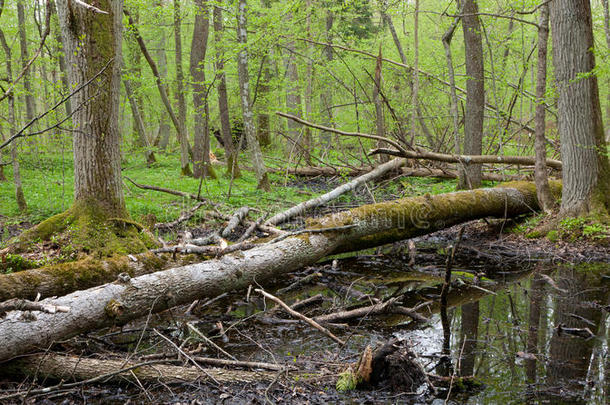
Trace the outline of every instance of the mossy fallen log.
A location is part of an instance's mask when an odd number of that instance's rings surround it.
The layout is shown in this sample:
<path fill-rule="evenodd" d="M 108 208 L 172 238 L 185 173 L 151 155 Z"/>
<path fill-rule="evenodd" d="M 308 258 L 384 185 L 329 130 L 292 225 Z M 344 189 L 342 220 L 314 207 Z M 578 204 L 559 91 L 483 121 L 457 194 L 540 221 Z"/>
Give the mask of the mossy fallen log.
<path fill-rule="evenodd" d="M 51 343 L 85 332 L 113 325 L 121 325 L 145 315 L 206 297 L 213 297 L 227 291 L 246 288 L 254 282 L 262 284 L 285 273 L 314 263 L 329 254 L 379 245 L 425 234 L 462 222 L 484 217 L 513 217 L 538 209 L 534 184 L 515 181 L 502 187 L 411 198 L 384 203 L 368 205 L 309 221 L 310 228 L 336 228 L 342 225 L 355 225 L 348 229 L 301 234 L 215 259 L 119 281 L 45 301 L 52 305 L 71 307 L 70 312 L 57 314 L 37 313 L 35 320 L 24 321 L 18 312 L 10 312 L 0 322 L 0 362 L 31 351 L 48 348 Z M 558 193 L 558 184 L 552 182 L 552 188 Z"/>
<path fill-rule="evenodd" d="M 0 275 L 0 302 L 13 298 L 34 299 L 40 294 L 41 298 L 64 295 L 79 290 L 83 290 L 116 280 L 119 274 L 125 273 L 133 277 L 187 264 L 193 263 L 200 260 L 200 256 L 190 255 L 181 255 L 175 259 L 169 254 L 158 255 L 149 253 L 127 256 L 120 256 L 100 260 L 89 258 L 73 262 L 49 265 L 38 268 Z"/>

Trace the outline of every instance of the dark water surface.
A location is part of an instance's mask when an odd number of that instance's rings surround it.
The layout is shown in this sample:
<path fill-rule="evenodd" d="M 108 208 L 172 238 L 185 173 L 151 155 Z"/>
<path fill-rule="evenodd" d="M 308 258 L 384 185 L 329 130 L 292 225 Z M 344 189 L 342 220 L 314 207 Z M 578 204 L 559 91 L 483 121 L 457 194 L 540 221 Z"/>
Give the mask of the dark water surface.
<path fill-rule="evenodd" d="M 482 390 L 453 396 L 449 403 L 490 404 L 526 403 L 555 404 L 606 404 L 610 391 L 609 318 L 610 264 L 559 265 L 529 263 L 491 268 L 480 263 L 468 266 L 456 263 L 449 297 L 451 334 L 451 358 L 455 376 L 474 376 L 485 385 Z M 394 337 L 408 340 L 428 372 L 442 374 L 438 368 L 443 342 L 443 333 L 439 313 L 440 284 L 444 273 L 444 257 L 431 257 L 420 264 L 418 272 L 406 267 L 402 259 L 381 256 L 342 260 L 330 281 L 324 279 L 314 287 L 298 292 L 289 301 L 321 293 L 333 298 L 335 305 L 342 299 L 323 286 L 326 281 L 336 283 L 339 279 L 342 285 L 382 298 L 402 293 L 404 304 L 409 307 L 430 299 L 431 304 L 419 312 L 432 320 L 429 325 L 416 325 L 407 318 L 394 316 L 376 317 L 369 320 L 351 322 L 349 328 L 332 330 L 343 339 L 350 338 L 347 346 L 341 350 L 327 338 L 309 327 L 294 323 L 279 324 L 242 331 L 224 347 L 233 354 L 262 361 L 299 362 L 310 365 L 312 373 L 334 358 L 337 362 L 356 361 L 359 353 L 368 344 L 374 347 Z M 438 399 L 393 396 L 388 392 L 376 396 L 374 402 L 445 403 Z M 340 402 L 370 402 L 370 396 L 359 397 L 357 393 L 339 394 Z M 235 308 L 233 315 L 245 317 L 255 312 L 250 305 Z"/>

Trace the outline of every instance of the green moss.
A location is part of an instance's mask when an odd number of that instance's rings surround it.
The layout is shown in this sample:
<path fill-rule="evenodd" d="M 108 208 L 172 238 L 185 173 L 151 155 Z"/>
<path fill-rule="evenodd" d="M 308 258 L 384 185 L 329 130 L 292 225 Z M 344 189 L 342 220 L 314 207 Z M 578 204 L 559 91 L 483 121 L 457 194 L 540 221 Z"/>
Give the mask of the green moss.
<path fill-rule="evenodd" d="M 546 236 L 550 242 L 557 242 L 559 239 L 559 232 L 556 230 L 552 230 L 548 232 Z"/>
<path fill-rule="evenodd" d="M 16 272 L 20 271 L 39 267 L 42 264 L 38 261 L 30 260 L 20 255 L 16 254 L 12 254 L 8 253 L 0 258 L 0 273 L 7 273 Z"/>

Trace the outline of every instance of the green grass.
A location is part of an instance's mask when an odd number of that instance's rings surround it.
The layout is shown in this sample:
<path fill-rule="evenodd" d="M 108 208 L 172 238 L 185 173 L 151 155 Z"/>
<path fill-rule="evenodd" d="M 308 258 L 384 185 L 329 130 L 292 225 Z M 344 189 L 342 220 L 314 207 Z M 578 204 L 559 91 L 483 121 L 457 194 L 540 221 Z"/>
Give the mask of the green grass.
<path fill-rule="evenodd" d="M 23 186 L 28 205 L 27 213 L 20 215 L 15 201 L 11 167 L 5 167 L 5 173 L 9 181 L 0 183 L 0 215 L 7 217 L 3 222 L 14 223 L 25 221 L 37 223 L 53 215 L 64 211 L 71 206 L 73 194 L 73 173 L 71 152 L 67 151 L 63 154 L 46 154 L 36 157 L 31 153 L 23 152 L 20 158 Z M 230 198 L 228 194 L 230 179 L 226 177 L 224 167 L 217 166 L 218 180 L 204 180 L 201 186 L 201 195 L 223 205 L 221 210 L 228 213 L 239 207 L 247 205 L 261 211 L 256 215 L 271 214 L 326 192 L 318 188 L 315 192 L 304 185 L 297 188 L 288 186 L 295 178 L 279 173 L 269 173 L 273 191 L 265 192 L 256 189 L 256 180 L 253 173 L 242 169 L 242 177 L 234 180 Z M 167 188 L 197 194 L 200 180 L 180 175 L 179 155 L 156 153 L 157 163 L 147 168 L 142 153 L 128 152 L 122 164 L 124 175 L 139 183 Z M 182 211 L 194 205 L 194 201 L 163 193 L 139 189 L 125 179 L 124 190 L 127 207 L 133 219 L 139 222 L 146 214 L 154 214 L 160 223 L 176 219 Z M 456 182 L 431 178 L 403 178 L 390 182 L 372 192 L 378 202 L 389 196 L 404 197 L 453 191 Z M 338 199 L 337 203 L 361 203 L 351 192 Z M 242 154 L 241 162 L 245 162 L 246 155 Z M 202 219 L 195 217 L 195 222 Z M 275 160 L 269 159 L 269 164 Z"/>

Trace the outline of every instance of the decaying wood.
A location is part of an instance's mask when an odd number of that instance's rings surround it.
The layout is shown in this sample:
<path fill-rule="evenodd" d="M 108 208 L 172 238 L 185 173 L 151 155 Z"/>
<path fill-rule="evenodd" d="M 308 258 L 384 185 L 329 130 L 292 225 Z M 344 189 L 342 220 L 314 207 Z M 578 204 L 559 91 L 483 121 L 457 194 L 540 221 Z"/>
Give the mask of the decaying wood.
<path fill-rule="evenodd" d="M 339 197 L 339 196 L 356 188 L 362 184 L 380 177 L 386 173 L 399 168 L 407 162 L 403 159 L 394 159 L 389 162 L 380 165 L 375 169 L 368 173 L 350 181 L 321 196 L 309 200 L 301 203 L 281 213 L 275 215 L 266 221 L 265 225 L 277 225 L 305 212 L 309 209 L 319 206 Z"/>
<path fill-rule="evenodd" d="M 504 218 L 528 213 L 538 208 L 535 186 L 527 182 L 517 182 L 498 187 L 411 198 L 364 206 L 326 216 L 309 222 L 309 228 L 332 228 L 348 225 L 356 225 L 346 230 L 292 236 L 278 242 L 263 244 L 255 248 L 207 261 L 136 277 L 73 293 L 63 297 L 41 301 L 46 304 L 71 307 L 70 312 L 57 314 L 35 313 L 36 319 L 29 322 L 21 321 L 19 312 L 8 312 L 0 324 L 0 361 L 41 348 L 47 348 L 52 342 L 111 325 L 122 325 L 134 319 L 178 305 L 190 303 L 197 299 L 214 297 L 226 291 L 246 288 L 254 282 L 262 284 L 287 272 L 309 265 L 330 254 L 372 247 L 425 234 L 463 222 L 489 216 Z M 553 191 L 558 192 L 558 184 L 552 183 Z"/>
<path fill-rule="evenodd" d="M 21 358 L 10 363 L 3 365 L 3 370 L 8 373 L 38 375 L 58 380 L 71 381 L 89 380 L 100 381 L 121 381 L 128 380 L 144 382 L 178 382 L 202 380 L 211 381 L 211 378 L 222 383 L 242 383 L 266 381 L 272 381 L 277 374 L 267 371 L 255 371 L 233 370 L 222 368 L 204 368 L 203 371 L 197 367 L 162 364 L 164 361 L 155 361 L 145 362 L 140 364 L 122 359 L 110 360 L 104 360 L 65 355 L 34 355 Z M 63 388 L 68 388 L 64 383 Z"/>
<path fill-rule="evenodd" d="M 314 320 L 318 322 L 333 323 L 349 319 L 360 318 L 387 313 L 397 313 L 406 315 L 419 322 L 429 322 L 429 320 L 416 312 L 416 311 L 396 305 L 397 298 L 393 298 L 385 302 L 379 303 L 372 305 L 358 308 L 351 310 L 341 311 L 325 315 L 315 317 Z"/>
<path fill-rule="evenodd" d="M 525 165 L 535 165 L 535 157 L 523 156 L 509 156 L 487 155 L 454 155 L 444 154 L 428 151 L 418 147 L 415 151 L 396 150 L 381 148 L 374 149 L 368 154 L 385 154 L 414 159 L 418 159 L 438 161 L 450 163 L 473 164 L 502 164 Z M 546 159 L 546 165 L 558 170 L 562 170 L 562 162 L 554 159 Z"/>

